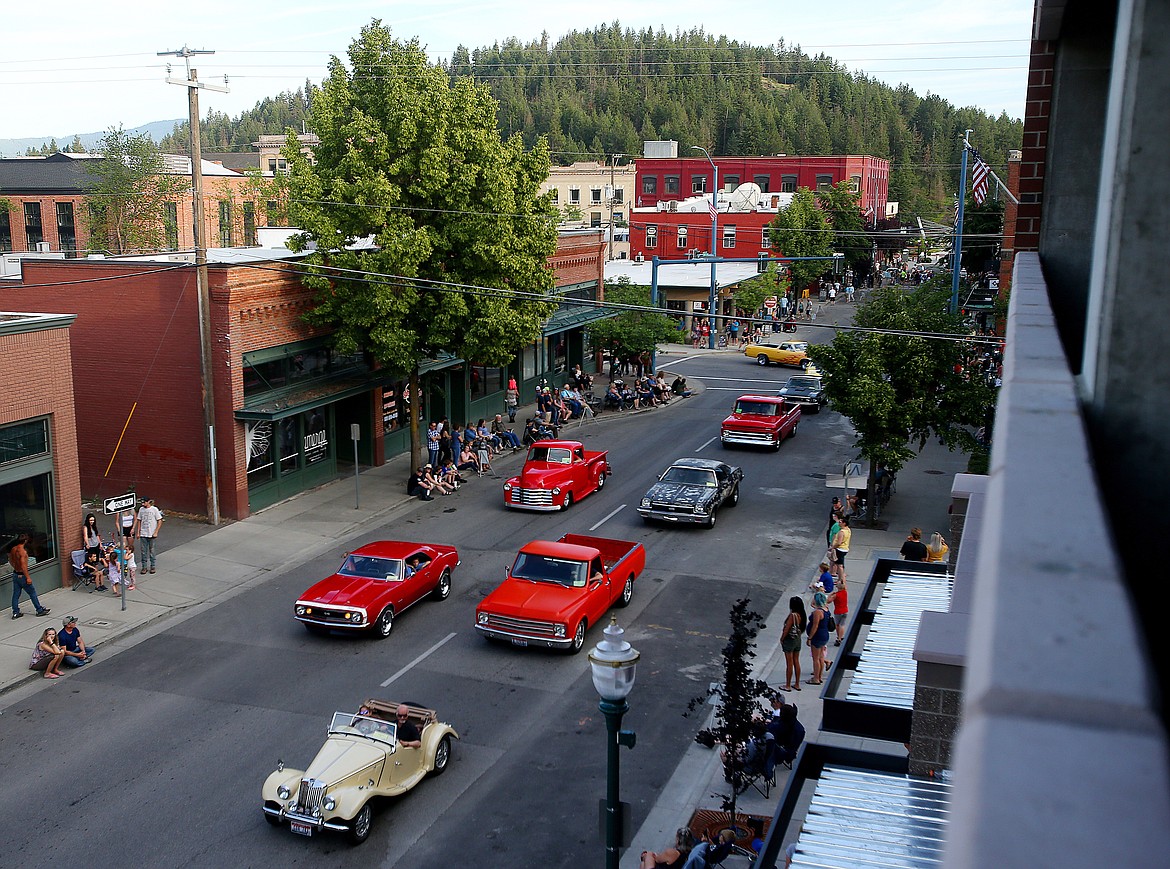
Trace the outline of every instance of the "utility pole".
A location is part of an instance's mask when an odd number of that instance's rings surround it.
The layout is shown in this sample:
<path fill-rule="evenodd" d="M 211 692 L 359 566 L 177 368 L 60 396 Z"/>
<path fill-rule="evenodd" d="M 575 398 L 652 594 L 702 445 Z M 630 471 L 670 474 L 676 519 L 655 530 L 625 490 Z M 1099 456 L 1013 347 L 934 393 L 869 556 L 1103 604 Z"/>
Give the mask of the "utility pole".
<path fill-rule="evenodd" d="M 186 80 L 167 75 L 166 82 L 188 88 L 191 164 L 193 191 L 193 228 L 201 352 L 201 380 L 204 417 L 206 462 L 205 467 L 208 518 L 213 526 L 220 523 L 217 483 L 212 333 L 206 252 L 200 134 L 198 92 L 200 88 L 226 93 L 230 90 L 226 85 L 218 85 L 198 81 L 197 70 L 191 69 L 190 58 L 196 55 L 210 55 L 215 51 L 191 49 L 184 45 L 180 50 L 159 52 L 157 56 L 175 56 L 184 58 L 187 74 Z"/>
<path fill-rule="evenodd" d="M 960 271 L 965 202 L 965 189 L 967 181 L 968 151 L 970 149 L 969 136 L 972 130 L 965 130 L 961 160 L 961 171 L 958 195 L 958 206 L 955 227 L 952 260 L 952 275 L 951 314 L 957 314 L 959 309 L 958 301 L 959 295 Z"/>

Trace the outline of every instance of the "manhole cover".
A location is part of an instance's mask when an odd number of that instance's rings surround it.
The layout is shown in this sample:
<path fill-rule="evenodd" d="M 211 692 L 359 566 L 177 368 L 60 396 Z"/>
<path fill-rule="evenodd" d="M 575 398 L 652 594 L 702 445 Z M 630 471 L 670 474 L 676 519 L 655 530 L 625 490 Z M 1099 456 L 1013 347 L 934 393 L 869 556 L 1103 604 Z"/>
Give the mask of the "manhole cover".
<path fill-rule="evenodd" d="M 102 619 L 91 619 L 83 623 L 86 627 L 90 627 L 102 629 L 111 629 L 120 623 Z"/>
<path fill-rule="evenodd" d="M 944 471 L 933 469 L 924 471 L 925 474 L 934 475 L 941 475 L 945 473 Z"/>

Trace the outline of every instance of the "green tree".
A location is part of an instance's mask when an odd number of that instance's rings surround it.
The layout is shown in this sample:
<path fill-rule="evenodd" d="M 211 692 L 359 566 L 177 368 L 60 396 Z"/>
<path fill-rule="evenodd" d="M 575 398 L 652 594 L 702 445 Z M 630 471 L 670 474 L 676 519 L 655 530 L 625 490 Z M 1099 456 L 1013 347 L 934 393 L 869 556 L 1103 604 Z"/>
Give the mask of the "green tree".
<path fill-rule="evenodd" d="M 87 219 L 91 249 L 102 249 L 115 254 L 157 251 L 165 246 L 164 203 L 174 201 L 190 183 L 187 176 L 165 174 L 162 154 L 148 134 L 131 135 L 119 126 L 108 130 L 94 148 L 104 159 L 86 161 L 86 169 L 92 181 L 87 198 Z"/>
<path fill-rule="evenodd" d="M 961 337 L 967 334 L 959 316 L 949 313 L 949 280 L 936 279 L 908 293 L 896 287 L 878 290 L 858 308 L 854 324 L 863 329 L 898 330 L 899 335 L 865 331 L 840 331 L 829 344 L 811 346 L 808 353 L 826 376 L 826 394 L 835 409 L 850 420 L 857 434 L 856 444 L 862 457 L 870 462 L 869 493 L 870 522 L 873 518 L 875 473 L 879 463 L 894 474 L 934 436 L 950 448 L 970 452 L 978 448 L 972 429 L 985 424 L 994 404 L 994 390 L 955 371 L 966 349 Z"/>
<path fill-rule="evenodd" d="M 818 202 L 828 218 L 834 233 L 834 249 L 844 255 L 845 264 L 861 278 L 868 274 L 872 261 L 872 242 L 865 231 L 863 216 L 860 212 L 860 194 L 855 192 L 850 181 L 846 179 L 817 194 Z"/>
<path fill-rule="evenodd" d="M 1003 230 L 1004 207 L 1002 201 L 988 198 L 981 207 L 970 200 L 965 209 L 961 266 L 967 269 L 969 275 L 974 276 L 982 274 L 987 268 L 988 264 L 996 261 Z"/>
<path fill-rule="evenodd" d="M 404 44 L 376 19 L 352 43 L 348 52 L 349 66 L 334 56 L 321 89 L 312 94 L 313 128 L 321 140 L 310 163 L 291 135 L 283 151 L 289 163 L 290 218 L 305 231 L 295 243 L 304 249 L 311 239 L 318 247 L 308 258 L 314 272 L 305 283 L 320 292 L 309 322 L 335 328 L 334 341 L 341 352 L 365 351 L 374 363 L 410 374 L 412 455 L 421 458 L 419 364 L 445 351 L 484 364 L 504 365 L 513 359 L 516 348 L 538 339 L 543 323 L 555 310 L 553 274 L 546 263 L 556 248 L 556 211 L 537 188 L 549 175 L 549 155 L 543 139 L 526 152 L 517 136 L 503 142 L 495 126 L 496 103 L 486 89 L 467 78 L 451 79 L 440 67 L 431 65 L 417 40 Z M 352 249 L 353 242 L 372 236 L 376 246 Z"/>
<path fill-rule="evenodd" d="M 620 356 L 653 352 L 659 343 L 672 340 L 678 334 L 677 323 L 667 315 L 639 310 L 622 310 L 616 316 L 593 322 L 589 327 L 590 337 L 596 346 L 609 348 L 614 365 Z M 605 282 L 605 301 L 616 304 L 648 307 L 650 303 L 650 287 L 633 285 L 628 277 L 623 276 Z"/>
<path fill-rule="evenodd" d="M 771 263 L 763 274 L 741 281 L 736 288 L 734 299 L 736 309 L 745 317 L 753 317 L 762 306 L 765 299 L 770 296 L 777 295 L 781 292 L 781 283 L 783 279 L 775 263 Z"/>
<path fill-rule="evenodd" d="M 814 194 L 806 188 L 801 188 L 795 195 L 789 206 L 779 211 L 777 215 L 769 224 L 772 247 L 788 257 L 821 257 L 825 259 L 794 262 L 788 264 L 793 289 L 799 293 L 813 280 L 828 269 L 833 248 L 833 234 L 828 217 L 818 205 Z"/>

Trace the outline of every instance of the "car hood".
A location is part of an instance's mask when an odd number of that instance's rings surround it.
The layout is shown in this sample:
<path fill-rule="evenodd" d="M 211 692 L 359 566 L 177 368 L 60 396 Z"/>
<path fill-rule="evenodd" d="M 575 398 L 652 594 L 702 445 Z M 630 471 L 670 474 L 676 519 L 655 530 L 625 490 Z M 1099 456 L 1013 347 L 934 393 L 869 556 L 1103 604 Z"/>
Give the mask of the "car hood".
<path fill-rule="evenodd" d="M 823 391 L 823 387 L 817 386 L 806 386 L 798 385 L 796 386 L 785 386 L 779 391 L 781 395 L 788 396 L 809 396 L 818 395 Z"/>
<path fill-rule="evenodd" d="M 571 466 L 555 463 L 537 462 L 526 465 L 519 476 L 520 484 L 526 488 L 550 488 L 558 484 L 561 480 L 565 479 Z"/>
<path fill-rule="evenodd" d="M 388 587 L 388 581 L 356 577 L 349 577 L 335 574 L 310 587 L 298 600 L 321 605 L 341 607 L 348 606 L 363 607 L 376 595 Z"/>
<path fill-rule="evenodd" d="M 706 504 L 715 499 L 716 489 L 680 483 L 660 481 L 652 486 L 644 496 L 654 502 L 675 505 L 693 506 Z"/>
<path fill-rule="evenodd" d="M 586 588 L 569 588 L 553 583 L 536 582 L 509 578 L 484 599 L 479 606 L 480 610 L 502 615 L 529 618 L 552 618 L 577 601 L 586 593 Z"/>
<path fill-rule="evenodd" d="M 332 736 L 325 743 L 304 773 L 304 777 L 317 779 L 328 784 L 336 783 L 373 765 L 383 763 L 386 758 L 389 745 L 382 747 L 363 737 L 357 736 Z"/>
<path fill-rule="evenodd" d="M 779 419 L 779 415 L 748 414 L 744 413 L 734 413 L 723 420 L 723 426 L 733 426 L 737 425 L 748 428 L 770 427 Z"/>

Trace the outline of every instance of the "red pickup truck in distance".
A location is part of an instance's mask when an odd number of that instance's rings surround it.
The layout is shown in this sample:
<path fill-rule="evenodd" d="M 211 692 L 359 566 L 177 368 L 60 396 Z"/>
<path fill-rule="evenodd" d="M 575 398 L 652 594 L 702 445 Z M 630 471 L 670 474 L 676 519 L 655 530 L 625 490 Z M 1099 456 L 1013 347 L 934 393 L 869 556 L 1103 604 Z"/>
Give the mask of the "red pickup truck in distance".
<path fill-rule="evenodd" d="M 583 647 L 586 631 L 602 619 L 611 606 L 625 607 L 631 600 L 634 581 L 645 568 L 645 550 L 640 543 L 572 534 L 566 534 L 557 541 L 534 541 L 521 548 L 504 581 L 477 606 L 475 628 L 489 640 L 509 641 L 516 646 L 536 645 L 576 653 Z"/>
<path fill-rule="evenodd" d="M 566 509 L 581 498 L 604 487 L 610 468 L 607 451 L 587 451 L 580 442 L 564 440 L 543 440 L 532 443 L 520 476 L 509 478 L 503 485 L 505 507 L 538 511 L 553 511 Z"/>
<path fill-rule="evenodd" d="M 731 414 L 723 420 L 721 428 L 721 442 L 725 447 L 729 445 L 765 446 L 778 450 L 782 441 L 787 437 L 795 435 L 801 415 L 800 406 L 786 401 L 780 397 L 749 394 L 739 397 L 736 401 Z"/>

